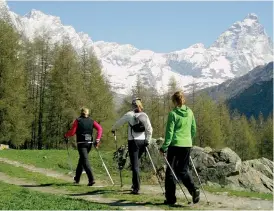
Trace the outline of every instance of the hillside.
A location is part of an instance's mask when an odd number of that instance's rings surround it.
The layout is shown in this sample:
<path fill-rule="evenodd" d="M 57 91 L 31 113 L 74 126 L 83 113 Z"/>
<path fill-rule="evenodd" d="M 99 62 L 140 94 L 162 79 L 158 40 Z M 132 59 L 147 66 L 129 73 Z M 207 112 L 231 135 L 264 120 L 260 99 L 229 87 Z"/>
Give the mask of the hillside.
<path fill-rule="evenodd" d="M 233 79 L 228 80 L 220 85 L 208 88 L 200 91 L 199 94 L 204 92 L 209 95 L 212 99 L 217 100 L 225 100 L 228 104 L 231 110 L 236 109 L 241 113 L 245 113 L 248 118 L 252 115 L 257 117 L 260 111 L 261 111 L 266 118 L 273 110 L 273 62 L 268 63 L 268 64 L 261 66 L 255 68 L 246 74 L 240 77 Z"/>

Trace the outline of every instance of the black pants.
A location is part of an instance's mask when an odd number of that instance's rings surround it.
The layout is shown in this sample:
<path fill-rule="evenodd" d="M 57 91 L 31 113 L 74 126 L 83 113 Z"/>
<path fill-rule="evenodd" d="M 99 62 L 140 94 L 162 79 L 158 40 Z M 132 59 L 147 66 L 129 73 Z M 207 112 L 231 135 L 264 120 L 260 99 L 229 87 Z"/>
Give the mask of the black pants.
<path fill-rule="evenodd" d="M 194 184 L 192 176 L 189 173 L 190 150 L 192 148 L 188 147 L 178 147 L 172 146 L 168 148 L 167 157 L 167 159 L 175 173 L 177 177 L 184 185 L 188 190 L 191 195 L 195 188 L 196 188 Z M 165 184 L 165 188 L 166 192 L 165 194 L 167 201 L 172 202 L 176 202 L 176 181 L 170 169 L 170 168 L 167 167 L 166 171 Z"/>
<path fill-rule="evenodd" d="M 138 190 L 140 189 L 140 185 L 139 168 L 139 160 L 145 150 L 145 140 L 129 140 L 128 143 L 128 147 L 130 159 L 132 172 L 132 187 L 134 190 Z"/>
<path fill-rule="evenodd" d="M 83 170 L 84 169 L 87 175 L 89 182 L 90 183 L 94 181 L 94 179 L 91 168 L 88 157 L 88 153 L 90 152 L 92 146 L 91 142 L 90 144 L 78 144 L 79 159 L 78 164 L 76 170 L 76 172 L 75 181 L 79 182 L 80 180 L 81 175 Z"/>

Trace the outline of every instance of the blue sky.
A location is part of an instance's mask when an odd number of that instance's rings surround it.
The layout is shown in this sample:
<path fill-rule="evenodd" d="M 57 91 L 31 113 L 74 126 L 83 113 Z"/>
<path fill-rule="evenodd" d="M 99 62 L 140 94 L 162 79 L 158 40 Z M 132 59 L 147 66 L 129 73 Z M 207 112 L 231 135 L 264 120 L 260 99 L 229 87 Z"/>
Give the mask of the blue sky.
<path fill-rule="evenodd" d="M 71 25 L 78 31 L 82 31 L 88 34 L 95 41 L 101 40 L 115 42 L 122 44 L 131 44 L 140 49 L 147 49 L 163 53 L 186 48 L 195 43 L 203 43 L 207 48 L 216 40 L 218 36 L 235 22 L 244 19 L 248 13 L 254 13 L 258 15 L 260 23 L 264 26 L 268 35 L 273 39 L 273 2 L 172 2 L 43 2 L 39 1 L 35 2 L 16 2 L 12 1 L 7 3 L 11 10 L 21 15 L 28 13 L 32 9 L 42 10 L 45 13 L 61 17 L 62 24 Z"/>

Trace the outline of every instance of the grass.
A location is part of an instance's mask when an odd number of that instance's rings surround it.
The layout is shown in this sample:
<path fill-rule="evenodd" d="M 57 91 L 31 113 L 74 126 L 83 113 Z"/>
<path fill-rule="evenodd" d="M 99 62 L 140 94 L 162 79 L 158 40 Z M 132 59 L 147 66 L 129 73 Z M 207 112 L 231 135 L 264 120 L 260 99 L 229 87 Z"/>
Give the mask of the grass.
<path fill-rule="evenodd" d="M 5 150 L 1 151 L 0 156 L 7 158 L 11 160 L 18 161 L 26 164 L 30 164 L 42 168 L 51 169 L 57 171 L 61 173 L 66 174 L 71 171 L 69 162 L 71 161 L 74 172 L 77 165 L 78 159 L 78 151 L 70 149 L 69 151 L 70 157 L 70 160 L 68 158 L 67 150 Z M 96 180 L 104 181 L 108 181 L 109 179 L 104 168 L 100 159 L 96 151 L 92 150 L 89 155 L 89 158 L 92 168 Z M 118 183 L 119 181 L 119 172 L 117 169 L 117 164 L 112 160 L 113 152 L 109 151 L 101 151 L 101 154 L 108 169 L 111 175 L 115 181 L 113 182 Z M 130 178 L 131 172 L 128 170 L 123 170 L 123 175 L 125 182 L 130 182 Z"/>
<path fill-rule="evenodd" d="M 0 152 L 0 157 L 5 157 L 11 160 L 15 160 L 24 163 L 33 165 L 39 167 L 52 169 L 65 174 L 70 170 L 67 157 L 67 150 L 4 150 Z M 16 167 L 7 164 L 1 163 L 0 167 L 0 171 L 4 172 L 12 176 L 25 178 L 36 182 L 40 184 L 51 184 L 56 187 L 66 189 L 77 193 L 90 191 L 90 187 L 82 186 L 75 186 L 67 182 L 53 178 L 47 177 L 42 174 L 35 173 L 27 171 L 24 168 Z M 273 199 L 273 194 L 242 191 L 237 191 L 225 188 L 214 187 L 205 186 L 205 189 L 210 192 L 228 192 L 228 195 L 234 196 L 260 198 L 260 199 L 271 200 Z M 89 155 L 95 178 L 105 182 L 105 184 L 110 184 L 109 179 L 96 152 L 92 151 Z M 119 177 L 119 173 L 117 169 L 116 164 L 112 159 L 113 152 L 109 151 L 101 151 L 103 158 L 116 185 L 120 185 Z M 130 199 L 128 195 L 119 192 L 117 187 L 112 187 L 115 189 L 109 188 L 103 195 L 106 197 L 115 197 L 116 194 L 123 199 Z M 123 170 L 123 180 L 124 184 L 131 184 L 131 172 L 127 170 Z M 151 174 L 142 172 L 142 184 L 152 184 Z M 69 150 L 74 168 L 76 166 L 78 159 L 78 154 L 77 150 Z M 143 196 L 138 196 L 133 199 L 143 200 L 147 199 L 151 200 L 155 199 L 155 202 L 159 202 L 157 198 L 149 199 L 149 195 L 142 199 Z M 102 189 L 93 189 L 95 191 L 102 191 Z M 163 200 L 163 196 L 159 196 L 159 200 Z M 86 175 L 81 176 L 86 178 Z"/>
<path fill-rule="evenodd" d="M 72 199 L 68 197 L 50 194 L 37 192 L 38 191 L 31 191 L 25 188 L 13 185 L 9 185 L 2 182 L 0 182 L 0 190 L 1 188 L 0 197 L 0 209 L 3 210 L 62 210 L 79 210 L 77 209 L 86 210 L 102 210 L 119 209 L 116 207 L 111 207 L 106 205 L 102 205 L 98 203 L 90 202 L 80 199 Z"/>
<path fill-rule="evenodd" d="M 250 192 L 244 191 L 233 190 L 226 188 L 222 188 L 211 186 L 204 186 L 204 189 L 209 192 L 213 193 L 220 192 L 227 192 L 229 196 L 247 197 L 256 198 L 267 200 L 273 200 L 273 194 L 267 193 Z"/>
<path fill-rule="evenodd" d="M 0 157 L 8 158 L 8 159 L 21 162 L 25 164 L 30 164 L 42 168 L 51 169 L 57 171 L 61 173 L 66 174 L 71 171 L 69 162 L 71 161 L 74 172 L 78 162 L 78 150 L 69 149 L 70 159 L 69 161 L 68 156 L 67 150 L 12 150 L 1 150 Z M 93 149 L 89 154 L 89 158 L 91 166 L 96 180 L 100 181 L 101 183 L 110 184 L 109 178 L 96 151 Z M 100 151 L 102 157 L 116 185 L 120 183 L 119 172 L 117 167 L 117 163 L 113 160 L 113 156 L 114 151 Z M 143 184 L 157 184 L 155 180 L 151 179 L 151 172 L 141 172 L 141 180 Z M 122 174 L 124 184 L 131 184 L 131 171 L 128 169 L 123 169 Z"/>
<path fill-rule="evenodd" d="M 130 195 L 129 193 L 129 189 L 123 188 L 118 187 L 120 186 L 100 187 L 88 187 L 84 185 L 75 185 L 72 183 L 65 182 L 64 180 L 48 177 L 42 174 L 38 173 L 31 172 L 26 170 L 22 167 L 16 167 L 9 164 L 4 163 L 0 162 L 0 171 L 12 177 L 22 178 L 28 181 L 32 181 L 38 184 L 33 186 L 47 187 L 51 187 L 55 188 L 69 191 L 73 193 L 73 195 L 98 195 L 101 197 L 112 198 L 127 204 L 133 204 L 135 205 L 154 207 L 156 206 L 163 209 L 180 209 L 185 208 L 181 206 L 177 207 L 171 207 L 164 205 L 163 206 L 164 196 L 152 194 Z M 185 204 L 185 201 L 179 201 L 178 202 Z M 187 209 L 191 209 L 188 206 Z"/>

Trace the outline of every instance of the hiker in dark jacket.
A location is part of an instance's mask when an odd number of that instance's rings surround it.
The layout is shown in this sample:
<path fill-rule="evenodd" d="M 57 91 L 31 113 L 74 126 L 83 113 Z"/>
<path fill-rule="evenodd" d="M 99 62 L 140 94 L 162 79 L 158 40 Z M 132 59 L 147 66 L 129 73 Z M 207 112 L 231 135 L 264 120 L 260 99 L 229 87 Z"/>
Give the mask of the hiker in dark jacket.
<path fill-rule="evenodd" d="M 138 194 L 140 189 L 139 166 L 139 160 L 145 150 L 145 147 L 148 146 L 151 139 L 153 130 L 149 119 L 146 113 L 143 112 L 143 107 L 141 99 L 137 98 L 132 101 L 132 111 L 127 112 L 124 116 L 115 123 L 112 128 L 112 132 L 115 133 L 115 130 L 124 124 L 128 122 L 128 147 L 130 159 L 132 170 L 132 194 Z M 138 119 L 143 124 L 144 128 L 144 132 L 135 132 L 132 127 L 138 123 Z"/>
<path fill-rule="evenodd" d="M 65 139 L 68 140 L 67 138 L 72 136 L 76 134 L 78 153 L 79 151 L 79 159 L 78 164 L 76 170 L 76 174 L 74 178 L 74 181 L 77 185 L 80 181 L 80 179 L 83 169 L 84 169 L 88 177 L 89 183 L 88 181 L 88 186 L 92 186 L 95 183 L 88 157 L 88 155 L 91 149 L 93 141 L 93 129 L 97 129 L 97 136 L 94 145 L 96 148 L 99 146 L 101 137 L 102 135 L 102 128 L 96 121 L 92 120 L 89 116 L 89 109 L 85 108 L 81 108 L 81 116 L 75 120 L 72 127 L 65 135 Z"/>
<path fill-rule="evenodd" d="M 159 151 L 164 155 L 167 151 L 167 159 L 177 176 L 179 180 L 181 180 L 192 196 L 193 203 L 198 203 L 200 193 L 198 188 L 194 184 L 193 179 L 189 172 L 190 151 L 192 146 L 192 141 L 196 133 L 196 124 L 195 120 L 194 115 L 191 109 L 185 105 L 185 100 L 184 95 L 182 91 L 177 91 L 172 97 L 172 101 L 175 107 L 171 112 L 169 112 L 167 124 L 166 126 L 165 141 Z M 172 205 L 176 203 L 176 184 L 171 171 L 170 168 L 166 168 L 165 184 L 165 188 L 166 192 L 165 195 L 166 199 L 164 203 Z"/>

